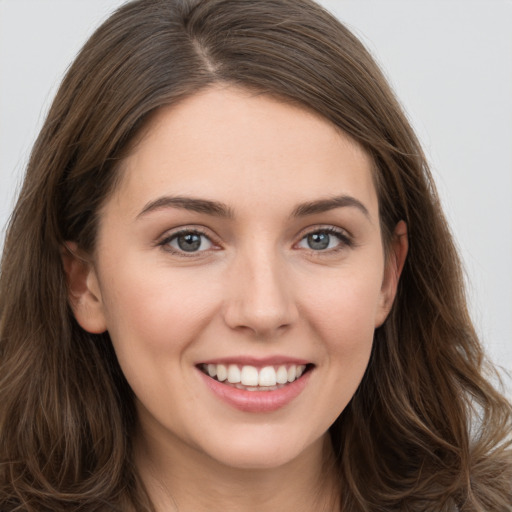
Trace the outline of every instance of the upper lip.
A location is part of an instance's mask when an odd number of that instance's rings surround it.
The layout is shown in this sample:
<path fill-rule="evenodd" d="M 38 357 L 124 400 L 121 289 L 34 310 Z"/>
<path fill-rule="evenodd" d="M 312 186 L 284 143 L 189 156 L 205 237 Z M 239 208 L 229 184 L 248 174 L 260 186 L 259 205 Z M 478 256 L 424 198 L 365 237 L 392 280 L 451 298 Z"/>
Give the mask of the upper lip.
<path fill-rule="evenodd" d="M 306 365 L 311 363 L 311 361 L 299 358 L 281 355 L 275 355 L 277 356 L 264 357 L 240 356 L 222 357 L 205 360 L 199 362 L 198 365 L 205 364 L 222 364 L 226 365 L 235 364 L 245 366 L 245 365 L 259 367 L 286 365 Z"/>

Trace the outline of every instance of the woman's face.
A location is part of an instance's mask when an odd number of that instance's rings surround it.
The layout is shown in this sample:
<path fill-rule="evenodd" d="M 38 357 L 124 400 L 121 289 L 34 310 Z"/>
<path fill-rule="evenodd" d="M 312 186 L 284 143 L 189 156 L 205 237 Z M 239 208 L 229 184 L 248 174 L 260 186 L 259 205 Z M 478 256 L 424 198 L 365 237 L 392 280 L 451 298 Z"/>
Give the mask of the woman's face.
<path fill-rule="evenodd" d="M 88 267 L 80 300 L 75 300 L 75 315 L 84 328 L 95 333 L 108 329 L 122 369 L 134 392 L 142 435 L 164 451 L 222 463 L 237 468 L 268 468 L 290 462 L 320 446 L 330 426 L 350 401 L 365 371 L 369 359 L 375 327 L 384 321 L 394 296 L 397 277 L 394 264 L 386 268 L 378 216 L 378 201 L 371 173 L 371 161 L 361 148 L 323 119 L 311 113 L 268 97 L 229 87 L 216 87 L 192 96 L 175 106 L 161 109 L 146 134 L 122 164 L 120 184 L 102 210 L 93 267 Z"/>

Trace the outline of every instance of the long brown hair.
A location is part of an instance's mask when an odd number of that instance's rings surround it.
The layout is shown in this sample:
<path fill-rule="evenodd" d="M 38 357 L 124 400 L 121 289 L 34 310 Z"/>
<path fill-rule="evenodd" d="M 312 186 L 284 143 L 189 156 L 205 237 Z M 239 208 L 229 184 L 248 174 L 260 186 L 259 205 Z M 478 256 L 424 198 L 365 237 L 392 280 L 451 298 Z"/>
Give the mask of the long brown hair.
<path fill-rule="evenodd" d="M 384 325 L 376 330 L 371 360 L 358 391 L 330 430 L 340 475 L 343 511 L 504 511 L 512 509 L 511 405 L 485 380 L 483 353 L 467 312 L 461 267 L 422 150 L 384 77 L 362 44 L 331 15 L 309 0 L 137 0 L 124 5 L 102 25 L 88 41 L 65 76 L 32 153 L 23 187 L 7 231 L 0 277 L 0 507 L 7 510 L 46 511 L 154 510 L 134 468 L 131 442 L 136 421 L 132 393 L 119 367 L 108 334 L 94 335 L 79 328 L 70 309 L 61 256 L 65 241 L 73 241 L 86 251 L 93 251 L 99 210 L 115 186 L 118 166 L 156 108 L 175 103 L 216 82 L 230 83 L 293 102 L 319 113 L 352 137 L 372 156 L 385 244 L 399 219 L 407 221 L 410 248 L 394 307 Z"/>

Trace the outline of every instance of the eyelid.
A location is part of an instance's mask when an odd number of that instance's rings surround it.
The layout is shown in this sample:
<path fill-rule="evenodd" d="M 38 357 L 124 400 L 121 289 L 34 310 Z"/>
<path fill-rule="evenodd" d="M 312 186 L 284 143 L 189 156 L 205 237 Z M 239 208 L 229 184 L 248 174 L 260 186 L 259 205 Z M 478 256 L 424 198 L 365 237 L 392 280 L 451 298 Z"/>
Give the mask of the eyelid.
<path fill-rule="evenodd" d="M 154 245 L 171 254 L 186 257 L 198 257 L 207 255 L 209 252 L 221 249 L 221 244 L 218 237 L 207 228 L 200 225 L 184 225 L 165 231 L 156 241 Z M 337 226 L 320 224 L 307 227 L 301 230 L 297 236 L 298 240 L 294 243 L 294 248 L 309 235 L 320 232 L 324 232 L 336 236 L 340 241 L 340 247 L 323 250 L 319 250 L 309 249 L 310 252 L 318 254 L 328 254 L 349 247 L 355 246 L 353 235 L 347 230 Z M 182 234 L 188 234 L 190 233 L 198 234 L 205 237 L 211 242 L 212 247 L 199 251 L 188 252 L 174 249 L 169 245 L 170 241 Z"/>
<path fill-rule="evenodd" d="M 217 237 L 209 230 L 202 226 L 194 225 L 185 225 L 168 230 L 156 240 L 155 246 L 159 247 L 167 253 L 184 257 L 198 257 L 203 256 L 213 250 L 220 250 L 220 244 Z M 208 239 L 213 246 L 204 250 L 188 252 L 176 249 L 169 245 L 172 240 L 179 236 L 186 234 L 196 234 L 202 236 Z"/>
<path fill-rule="evenodd" d="M 309 226 L 301 231 L 298 236 L 298 240 L 294 245 L 296 246 L 308 236 L 312 234 L 322 232 L 334 235 L 340 240 L 341 247 L 339 247 L 323 250 L 325 251 L 309 249 L 309 251 L 318 254 L 327 254 L 345 248 L 354 246 L 355 244 L 352 234 L 348 231 L 346 229 L 331 225 L 315 225 L 313 226 Z"/>

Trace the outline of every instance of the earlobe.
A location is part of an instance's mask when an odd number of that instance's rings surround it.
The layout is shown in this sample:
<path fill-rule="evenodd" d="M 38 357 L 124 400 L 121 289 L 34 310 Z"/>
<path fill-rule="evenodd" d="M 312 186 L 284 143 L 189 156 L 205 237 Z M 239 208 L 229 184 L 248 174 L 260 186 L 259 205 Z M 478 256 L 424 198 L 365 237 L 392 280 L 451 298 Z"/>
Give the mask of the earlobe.
<path fill-rule="evenodd" d="M 91 333 L 99 334 L 107 330 L 100 289 L 95 269 L 93 265 L 81 252 L 75 242 L 66 242 L 61 250 L 61 257 L 65 273 L 68 292 L 68 298 L 75 317 L 80 326 L 85 330 Z"/>
<path fill-rule="evenodd" d="M 403 220 L 397 223 L 394 231 L 390 249 L 387 259 L 381 291 L 381 299 L 375 327 L 378 327 L 384 323 L 392 307 L 396 294 L 400 277 L 403 269 L 408 251 L 408 240 L 407 225 Z"/>

